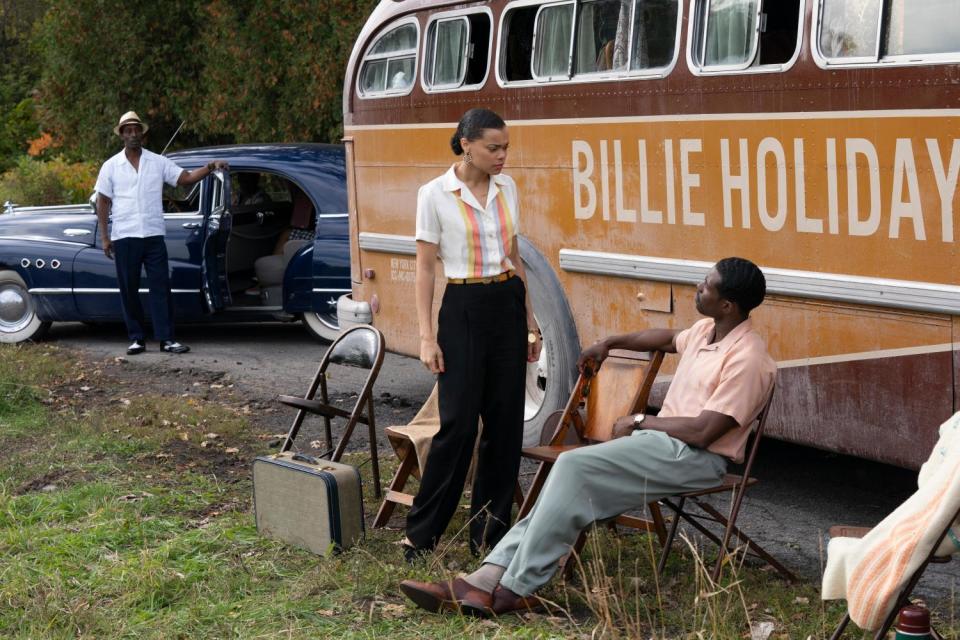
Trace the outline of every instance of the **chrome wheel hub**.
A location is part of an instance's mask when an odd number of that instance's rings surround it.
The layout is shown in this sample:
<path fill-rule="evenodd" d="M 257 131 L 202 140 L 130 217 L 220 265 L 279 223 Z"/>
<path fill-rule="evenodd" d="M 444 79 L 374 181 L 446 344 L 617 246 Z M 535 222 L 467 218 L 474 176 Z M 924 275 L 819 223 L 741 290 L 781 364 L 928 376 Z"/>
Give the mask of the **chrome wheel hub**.
<path fill-rule="evenodd" d="M 24 328 L 33 320 L 34 311 L 32 302 L 28 292 L 17 283 L 0 283 L 0 331 L 13 333 Z"/>
<path fill-rule="evenodd" d="M 527 364 L 525 388 L 524 420 L 528 421 L 538 414 L 543 404 L 546 392 L 547 376 L 547 361 L 546 346 L 543 345 L 537 362 Z"/>

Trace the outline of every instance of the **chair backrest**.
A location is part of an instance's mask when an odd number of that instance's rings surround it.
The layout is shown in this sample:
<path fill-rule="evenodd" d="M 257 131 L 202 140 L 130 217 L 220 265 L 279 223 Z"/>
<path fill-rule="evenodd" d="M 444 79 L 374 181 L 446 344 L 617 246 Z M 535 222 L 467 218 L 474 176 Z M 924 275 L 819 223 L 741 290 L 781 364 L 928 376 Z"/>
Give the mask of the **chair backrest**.
<path fill-rule="evenodd" d="M 650 392 L 663 358 L 663 353 L 658 351 L 649 353 L 626 351 L 616 351 L 607 358 L 598 372 L 593 376 L 584 392 L 586 399 L 586 413 L 582 436 L 587 440 L 600 442 L 610 440 L 615 420 L 620 417 L 644 411 L 647 406 Z"/>
<path fill-rule="evenodd" d="M 749 478 L 761 439 L 763 435 L 767 419 L 772 405 L 772 401 L 776 390 L 776 383 L 774 382 L 764 405 L 757 417 L 755 421 L 755 426 L 750 437 L 751 439 L 747 449 L 742 477 L 745 479 Z"/>
<path fill-rule="evenodd" d="M 324 364 L 329 363 L 366 369 L 379 368 L 384 356 L 383 344 L 384 340 L 382 333 L 374 327 L 367 325 L 361 325 L 347 330 L 340 334 L 329 347 L 325 355 Z"/>

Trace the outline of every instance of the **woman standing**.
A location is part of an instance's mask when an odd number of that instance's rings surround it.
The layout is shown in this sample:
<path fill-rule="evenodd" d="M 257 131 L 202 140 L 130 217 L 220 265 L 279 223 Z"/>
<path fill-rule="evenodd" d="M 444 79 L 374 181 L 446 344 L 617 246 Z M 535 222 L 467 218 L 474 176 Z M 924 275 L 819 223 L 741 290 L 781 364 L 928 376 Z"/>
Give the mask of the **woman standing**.
<path fill-rule="evenodd" d="M 523 430 L 526 363 L 538 360 L 542 340 L 526 290 L 524 269 L 519 255 L 517 237 L 519 206 L 516 183 L 501 173 L 510 143 L 505 122 L 489 109 L 471 109 L 464 114 L 450 143 L 455 154 L 463 157 L 445 173 L 419 188 L 416 231 L 417 247 L 416 302 L 420 334 L 420 359 L 431 372 L 437 374 L 440 429 L 432 441 L 427 465 L 407 520 L 405 554 L 409 561 L 434 547 L 457 508 L 475 444 L 479 417 L 483 424 L 471 501 L 470 543 L 473 553 L 496 544 L 509 527 L 514 489 L 518 474 Z M 432 318 L 436 263 L 441 259 L 447 283 L 435 331 Z"/>

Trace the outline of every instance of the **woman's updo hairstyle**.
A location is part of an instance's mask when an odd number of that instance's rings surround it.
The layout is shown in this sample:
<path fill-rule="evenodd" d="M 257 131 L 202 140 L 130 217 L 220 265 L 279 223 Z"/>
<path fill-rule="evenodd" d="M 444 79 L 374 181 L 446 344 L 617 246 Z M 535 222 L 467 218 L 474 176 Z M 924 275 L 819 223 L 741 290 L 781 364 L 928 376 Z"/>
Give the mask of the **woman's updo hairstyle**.
<path fill-rule="evenodd" d="M 456 130 L 451 139 L 451 147 L 455 155 L 462 155 L 464 151 L 460 142 L 461 137 L 471 141 L 481 138 L 485 129 L 503 129 L 506 125 L 503 119 L 493 111 L 485 108 L 476 108 L 468 110 L 461 118 Z"/>

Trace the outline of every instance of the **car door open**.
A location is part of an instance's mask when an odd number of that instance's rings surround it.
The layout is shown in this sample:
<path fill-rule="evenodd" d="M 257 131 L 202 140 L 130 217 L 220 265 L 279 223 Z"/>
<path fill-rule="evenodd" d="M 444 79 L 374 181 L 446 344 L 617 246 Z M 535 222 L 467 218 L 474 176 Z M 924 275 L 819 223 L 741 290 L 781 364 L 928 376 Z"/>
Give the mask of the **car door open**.
<path fill-rule="evenodd" d="M 211 313 L 222 310 L 231 304 L 231 297 L 229 287 L 227 283 L 226 250 L 231 227 L 230 198 L 230 184 L 229 175 L 219 169 L 205 179 L 207 183 L 204 193 L 202 236 L 201 280 L 205 303 Z"/>

